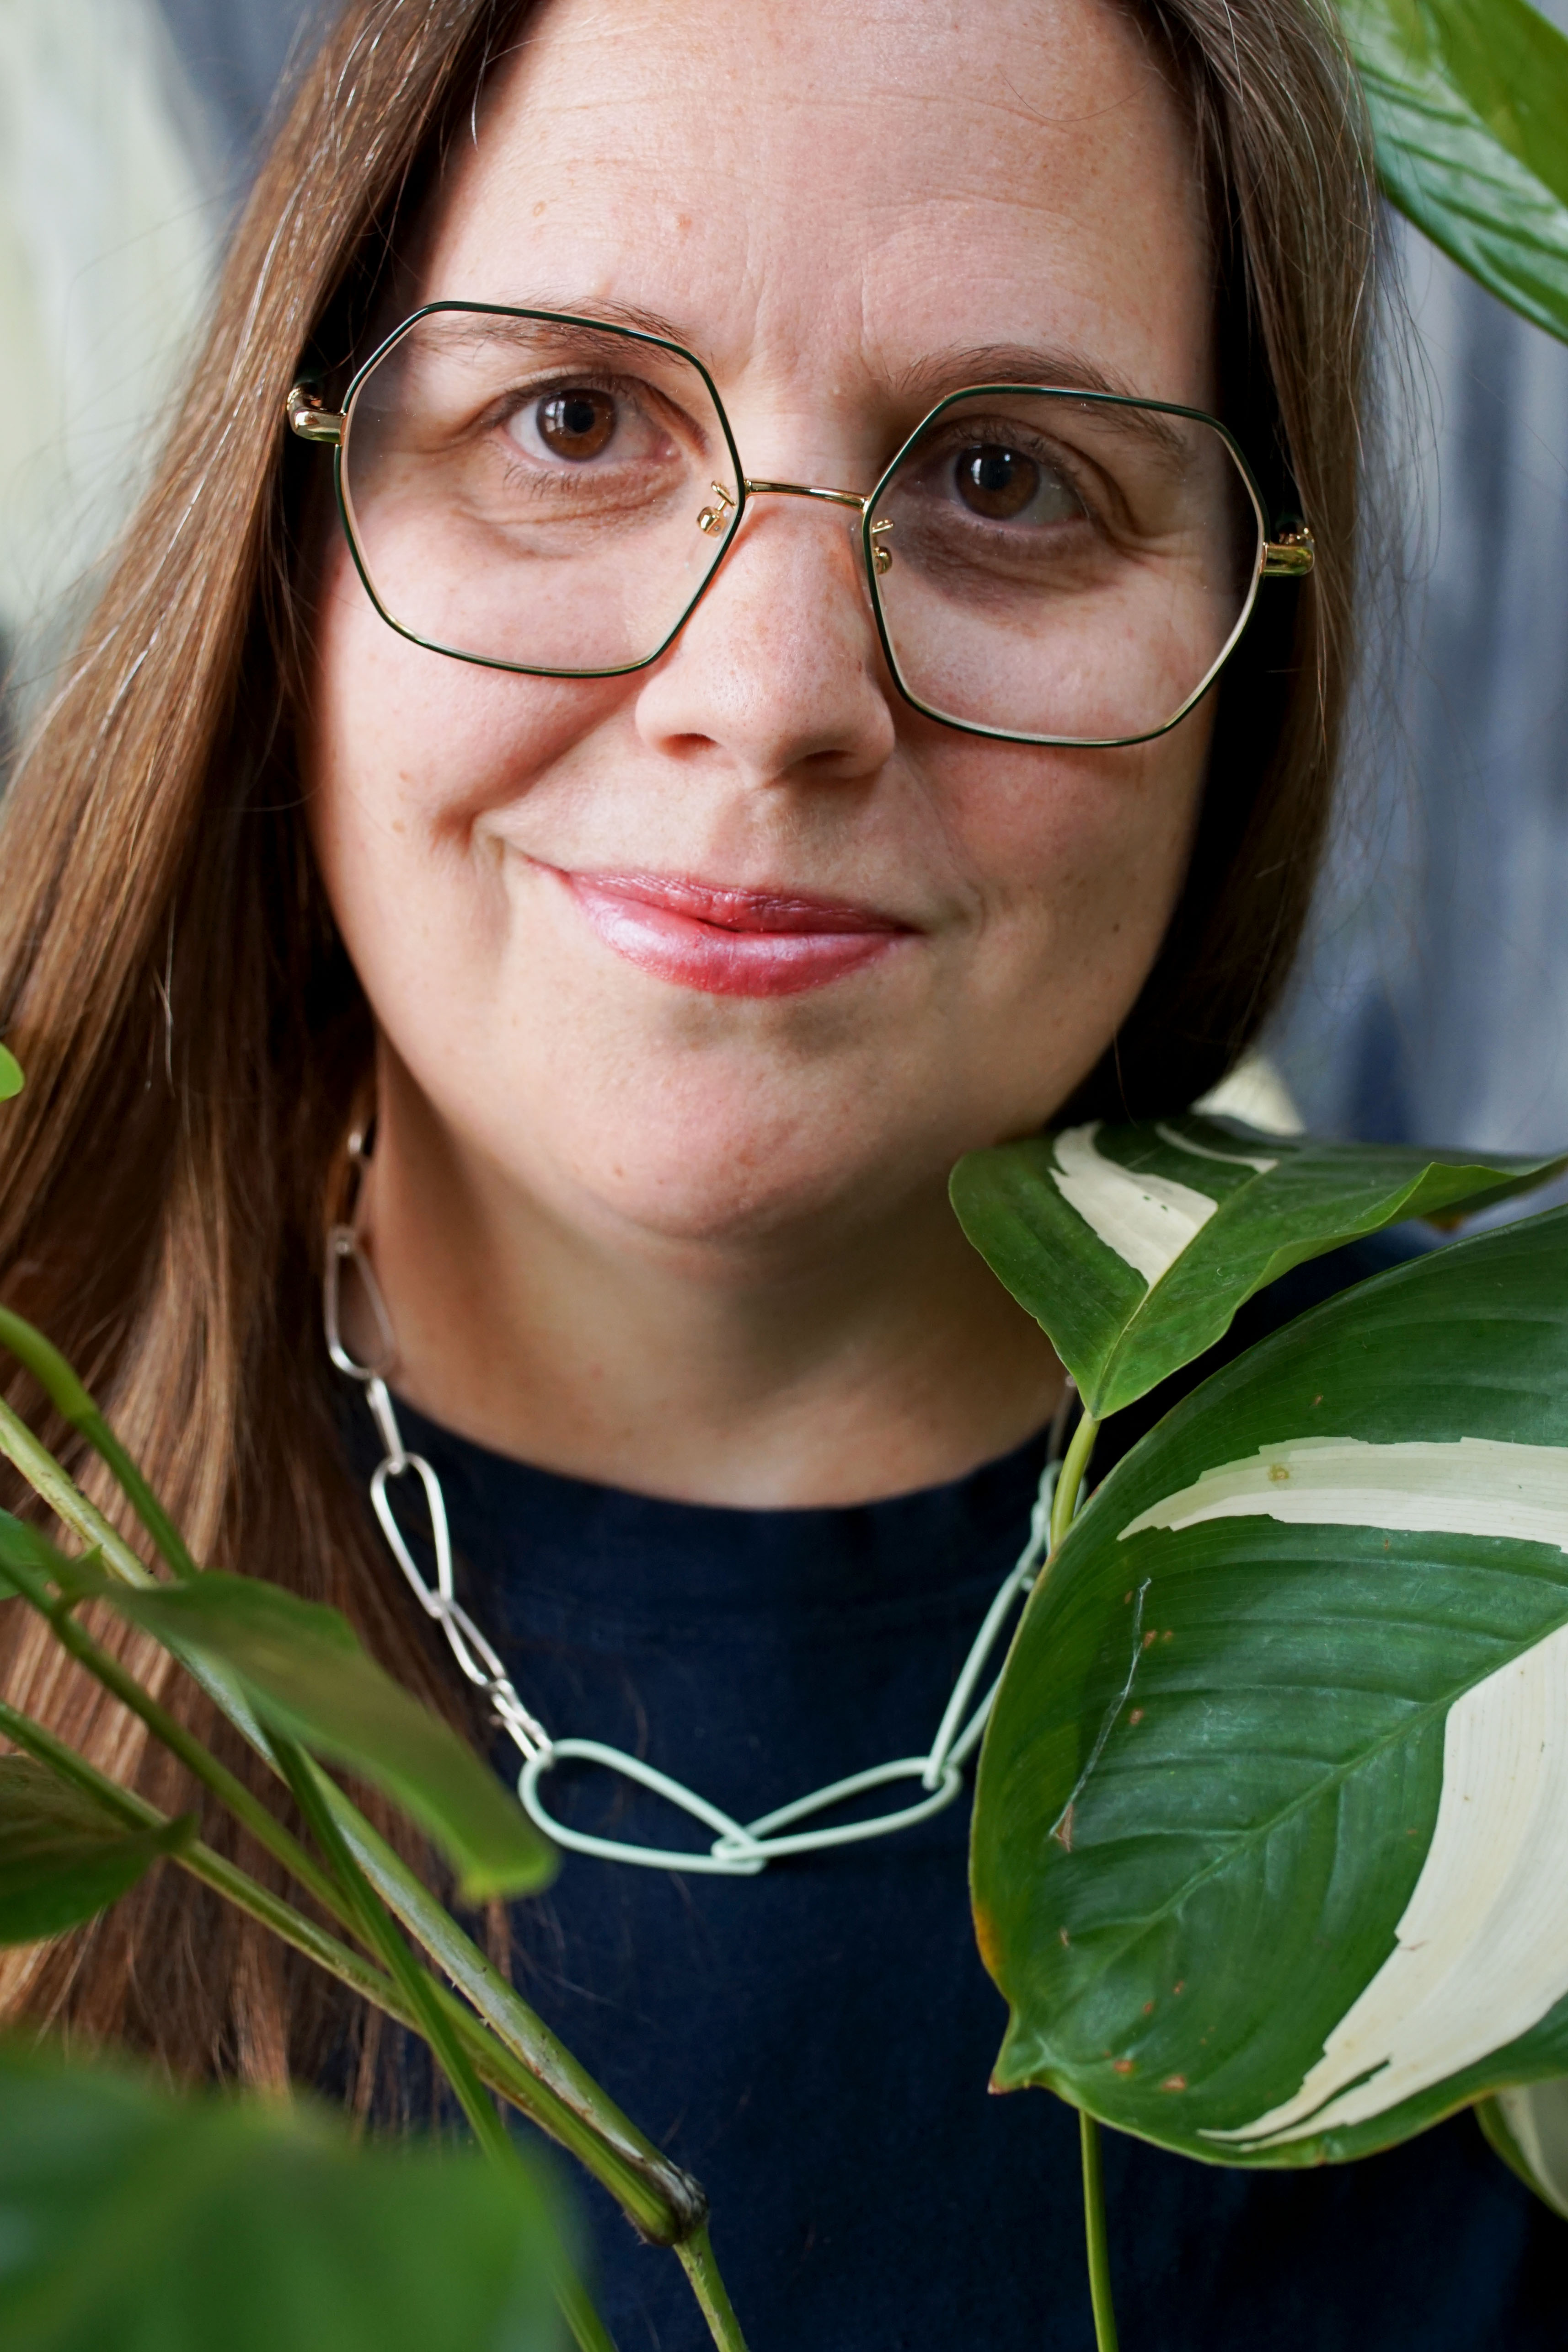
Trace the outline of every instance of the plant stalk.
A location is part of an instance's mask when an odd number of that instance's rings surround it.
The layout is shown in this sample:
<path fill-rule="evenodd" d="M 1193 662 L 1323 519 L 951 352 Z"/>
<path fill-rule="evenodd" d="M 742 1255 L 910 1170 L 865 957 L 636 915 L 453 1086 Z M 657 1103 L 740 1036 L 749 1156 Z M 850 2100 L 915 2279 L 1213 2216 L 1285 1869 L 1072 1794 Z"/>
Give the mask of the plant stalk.
<path fill-rule="evenodd" d="M 1118 2337 L 1113 2301 L 1106 2229 L 1101 2140 L 1098 2124 L 1085 2110 L 1080 2110 L 1084 2210 L 1091 2295 L 1098 2352 L 1118 2352 Z"/>
<path fill-rule="evenodd" d="M 49 1619 L 62 1645 L 119 1701 L 140 1718 L 153 1734 L 318 1904 L 342 1925 L 350 1924 L 340 1895 L 303 1847 L 252 1791 L 146 1691 L 113 1655 L 93 1641 L 70 1612 L 70 1603 L 54 1604 L 23 1586 L 25 1596 Z"/>
<path fill-rule="evenodd" d="M 107 1568 L 133 1586 L 146 1587 L 156 1580 L 139 1556 L 81 1491 L 16 1412 L 0 1398 L 0 1449 L 59 1519 L 89 1547 L 100 1550 Z"/>
<path fill-rule="evenodd" d="M 340 1790 L 307 1757 L 264 1733 L 236 1685 L 198 1658 L 179 1661 L 293 1790 L 331 1859 L 347 1863 L 365 1900 L 365 1927 L 418 2013 L 408 2021 L 425 2032 L 483 2142 L 482 2111 L 506 2135 L 468 2063 L 468 2047 L 484 2027 L 459 2023 L 465 2012 L 412 1958 L 382 1902 L 467 1996 L 504 2051 L 535 2077 L 531 2096 L 516 2101 L 558 2137 L 615 2197 L 643 2236 L 678 2248 L 699 2231 L 703 2246 L 686 2267 L 706 2319 L 723 2352 L 743 2343 L 705 2234 L 708 2201 L 699 2187 L 637 2130 L 524 2003 Z M 176 1529 L 68 1362 L 28 1324 L 0 1308 L 0 1337 L 38 1378 L 58 1411 L 93 1445 L 117 1479 L 167 1564 L 183 1578 L 201 1573 Z M 145 1566 L 15 1413 L 0 1401 L 0 1447 L 55 1512 L 117 1572 L 137 1586 L 153 1581 Z M 614 2352 L 582 2289 L 568 2289 L 561 2307 L 583 2352 Z M 541 2094 L 558 2116 L 549 2121 L 538 2112 Z M 330 1916 L 341 1916 L 337 1901 L 325 1901 Z"/>
<path fill-rule="evenodd" d="M 418 2018 L 393 1981 L 364 1958 L 198 1840 L 170 1859 L 400 2024 L 418 2032 Z M 593 2169 L 597 2151 L 580 2119 L 445 1987 L 434 1982 L 436 1995 L 466 2043 L 478 2075 L 531 2122 Z M 99 1771 L 41 1725 L 0 1700 L 0 1735 L 89 1796 L 131 1830 L 167 1827 L 168 1816 Z M 601 2158 L 596 2174 L 614 2194 L 626 2186 Z"/>
<path fill-rule="evenodd" d="M 361 1936 L 378 1954 L 414 2014 L 417 2028 L 446 2077 L 486 2157 L 504 2169 L 520 2170 L 520 2158 L 507 2129 L 475 2069 L 464 2039 L 440 2000 L 437 1987 L 409 1949 L 398 1927 L 361 1872 L 323 1797 L 322 1780 L 303 1750 L 290 1741 L 275 1742 L 277 1757 L 299 1806 L 356 1917 Z M 614 2352 L 614 2347 L 583 2285 L 558 2247 L 552 2266 L 552 2286 L 560 2310 L 580 2352 Z"/>
<path fill-rule="evenodd" d="M 1052 1500 L 1050 1533 L 1051 1554 L 1055 1555 L 1073 1521 L 1081 1487 L 1101 1423 L 1085 1412 L 1080 1418 L 1062 1462 Z"/>
<path fill-rule="evenodd" d="M 356 1927 L 418 2015 L 423 2032 L 452 2085 L 482 2149 L 495 2161 L 515 2166 L 517 2154 L 496 2109 L 473 2070 L 466 2053 L 434 1995 L 433 1980 L 414 1958 L 397 1927 L 361 1873 L 328 1806 L 304 1753 L 293 1742 L 277 1741 L 277 1754 L 299 1807 L 354 1915 Z"/>
<path fill-rule="evenodd" d="M 201 1572 L 178 1530 L 132 1459 L 120 1444 L 73 1368 L 45 1336 L 16 1312 L 0 1307 L 0 1345 L 8 1349 L 34 1375 L 63 1418 L 87 1439 L 106 1464 L 170 1569 L 182 1579 L 195 1579 Z"/>
<path fill-rule="evenodd" d="M 582 2155 L 583 2163 L 612 2189 L 642 2235 L 658 2244 L 677 2245 L 707 2220 L 708 2207 L 702 2187 L 666 2158 L 621 2111 L 433 1896 L 430 1891 L 329 1780 L 319 1774 L 322 1791 L 360 1864 L 392 1912 L 525 2067 L 574 2114 L 603 2156 Z M 606 2158 L 618 2168 L 615 2180 L 598 2167 Z"/>
<path fill-rule="evenodd" d="M 718 2352 L 747 2352 L 744 2336 L 713 2256 L 707 2226 L 703 2224 L 675 2248 Z"/>
<path fill-rule="evenodd" d="M 707 2203 L 702 2190 L 629 2120 L 521 1999 L 416 1876 L 329 1779 L 316 1772 L 315 1780 L 363 1873 L 411 1935 L 460 1990 L 502 2045 L 538 2087 L 535 2096 L 523 2096 L 515 2073 L 496 2085 L 574 2157 L 615 2198 L 638 2232 L 652 2242 L 674 2245 L 706 2218 Z M 0 1449 L 61 1521 L 127 1582 L 143 1589 L 155 1581 L 145 1565 L 13 1411 L 0 1399 Z M 180 1661 L 274 1769 L 280 1769 L 274 1747 L 229 1679 L 195 1658 Z M 310 1953 L 346 1982 L 358 1982 L 313 1949 Z M 342 1904 L 334 1893 L 324 1906 L 340 1920 Z M 400 2008 L 389 2011 L 417 2029 L 417 2021 Z"/>

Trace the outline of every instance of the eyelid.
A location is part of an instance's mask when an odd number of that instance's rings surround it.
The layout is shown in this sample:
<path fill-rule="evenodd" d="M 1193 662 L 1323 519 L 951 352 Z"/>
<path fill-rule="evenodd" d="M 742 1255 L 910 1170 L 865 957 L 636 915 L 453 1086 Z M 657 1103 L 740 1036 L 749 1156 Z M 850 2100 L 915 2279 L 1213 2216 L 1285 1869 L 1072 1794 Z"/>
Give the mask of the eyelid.
<path fill-rule="evenodd" d="M 1023 445 L 1023 455 L 1034 455 L 1027 444 L 1035 439 L 1041 454 L 1050 451 L 1050 461 L 1085 506 L 1086 519 L 1098 527 L 1114 528 L 1118 519 L 1124 527 L 1127 520 L 1126 502 L 1119 488 L 1094 462 L 1034 429 L 1020 425 L 1019 420 L 981 416 L 953 420 L 952 433 L 934 435 L 930 455 L 939 460 L 953 451 L 979 442 L 988 431 L 995 433 L 1000 446 Z M 1084 472 L 1091 473 L 1102 487 L 1098 498 L 1081 478 Z"/>
<path fill-rule="evenodd" d="M 481 435 L 558 391 L 582 389 L 602 391 L 613 396 L 632 399 L 652 425 L 690 444 L 703 442 L 700 426 L 669 400 L 648 379 L 590 368 L 566 369 L 556 367 L 547 375 L 495 395 L 473 427 Z"/>

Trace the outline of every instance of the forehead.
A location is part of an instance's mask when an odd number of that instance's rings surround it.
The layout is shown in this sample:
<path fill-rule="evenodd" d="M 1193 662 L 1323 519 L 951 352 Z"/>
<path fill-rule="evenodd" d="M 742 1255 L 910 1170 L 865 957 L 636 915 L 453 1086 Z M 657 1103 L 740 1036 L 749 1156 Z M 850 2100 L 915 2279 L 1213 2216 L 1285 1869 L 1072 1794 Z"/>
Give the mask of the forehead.
<path fill-rule="evenodd" d="M 1204 405 L 1210 395 L 1211 269 L 1188 127 L 1141 34 L 1106 0 L 549 0 L 531 13 L 447 167 L 419 295 L 647 311 L 670 323 L 725 382 L 760 377 L 852 395 L 865 383 L 894 386 L 931 352 L 1025 343 L 1064 353 L 1123 388 Z"/>

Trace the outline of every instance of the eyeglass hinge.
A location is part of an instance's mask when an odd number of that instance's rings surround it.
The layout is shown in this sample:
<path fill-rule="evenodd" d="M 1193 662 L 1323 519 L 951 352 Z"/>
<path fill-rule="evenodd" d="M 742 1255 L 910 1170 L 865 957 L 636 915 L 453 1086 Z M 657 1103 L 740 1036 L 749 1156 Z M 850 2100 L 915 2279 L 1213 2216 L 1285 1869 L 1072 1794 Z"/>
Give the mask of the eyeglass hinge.
<path fill-rule="evenodd" d="M 1303 525 L 1282 532 L 1279 540 L 1265 542 L 1260 565 L 1260 577 L 1302 577 L 1312 572 L 1315 559 L 1315 544 L 1310 529 Z"/>
<path fill-rule="evenodd" d="M 337 446 L 341 440 L 344 418 L 341 414 L 326 411 L 316 394 L 302 383 L 298 383 L 290 389 L 286 406 L 287 425 L 295 435 L 308 441 Z"/>

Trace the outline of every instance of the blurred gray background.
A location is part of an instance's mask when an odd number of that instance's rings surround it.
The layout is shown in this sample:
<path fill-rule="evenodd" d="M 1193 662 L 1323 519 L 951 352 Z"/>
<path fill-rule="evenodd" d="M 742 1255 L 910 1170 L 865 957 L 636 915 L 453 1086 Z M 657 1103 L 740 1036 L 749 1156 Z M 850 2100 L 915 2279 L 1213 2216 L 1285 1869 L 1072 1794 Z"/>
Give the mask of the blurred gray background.
<path fill-rule="evenodd" d="M 1337 845 L 1293 995 L 1267 1043 L 1268 1062 L 1306 1125 L 1322 1132 L 1522 1151 L 1568 1142 L 1568 351 L 1501 309 L 1399 222 L 1388 231 L 1415 332 L 1415 402 L 1406 404 L 1394 474 L 1406 589 L 1387 610 L 1375 684 L 1359 724 Z M 307 0 L 0 0 L 0 659 L 10 649 L 16 708 L 43 689 L 93 562 L 134 494 L 162 403 L 177 380 L 225 227 L 246 184 L 277 79 L 315 16 Z M 1546 10 L 1568 30 L 1568 0 Z"/>

